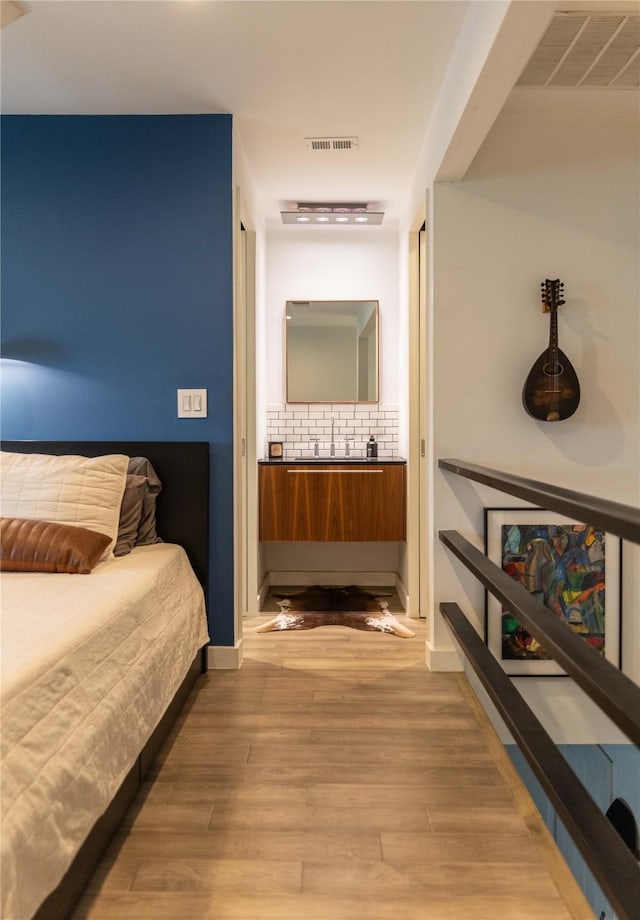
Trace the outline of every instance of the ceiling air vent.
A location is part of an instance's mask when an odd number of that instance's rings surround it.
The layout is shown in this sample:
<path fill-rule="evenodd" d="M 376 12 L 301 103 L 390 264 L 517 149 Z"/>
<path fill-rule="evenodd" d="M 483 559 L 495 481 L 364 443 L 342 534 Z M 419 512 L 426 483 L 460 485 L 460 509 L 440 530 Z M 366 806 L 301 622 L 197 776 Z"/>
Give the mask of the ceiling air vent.
<path fill-rule="evenodd" d="M 311 137 L 305 139 L 305 146 L 309 149 L 321 151 L 330 150 L 346 150 L 357 149 L 359 146 L 359 139 L 356 137 Z"/>
<path fill-rule="evenodd" d="M 640 15 L 611 12 L 593 13 L 555 13 L 546 33 L 517 83 L 521 86 L 624 88 L 635 89 L 640 85 Z"/>

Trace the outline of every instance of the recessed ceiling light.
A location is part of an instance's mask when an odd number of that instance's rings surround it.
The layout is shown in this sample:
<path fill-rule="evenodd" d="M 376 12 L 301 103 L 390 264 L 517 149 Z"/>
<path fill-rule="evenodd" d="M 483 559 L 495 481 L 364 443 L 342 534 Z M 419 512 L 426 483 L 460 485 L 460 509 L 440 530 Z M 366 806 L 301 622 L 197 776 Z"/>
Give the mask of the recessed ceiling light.
<path fill-rule="evenodd" d="M 331 220 L 328 216 L 319 216 L 315 218 L 316 222 L 327 223 Z"/>
<path fill-rule="evenodd" d="M 364 216 L 356 216 L 355 218 L 355 222 L 358 223 L 364 223 L 368 222 L 368 217 Z"/>
<path fill-rule="evenodd" d="M 349 217 L 347 216 L 336 216 L 335 220 L 337 224 L 338 223 L 348 223 L 349 221 Z"/>
<path fill-rule="evenodd" d="M 296 216 L 296 218 L 295 218 L 297 222 L 310 222 L 310 217 L 306 216 Z"/>

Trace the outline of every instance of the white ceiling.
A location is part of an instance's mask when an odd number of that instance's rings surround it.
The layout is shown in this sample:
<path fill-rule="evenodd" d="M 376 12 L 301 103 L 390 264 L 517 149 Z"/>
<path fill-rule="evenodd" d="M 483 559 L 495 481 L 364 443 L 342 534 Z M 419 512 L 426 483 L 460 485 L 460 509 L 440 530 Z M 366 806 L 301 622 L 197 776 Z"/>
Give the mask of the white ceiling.
<path fill-rule="evenodd" d="M 385 212 L 384 227 L 404 216 L 428 124 L 469 3 L 481 0 L 76 0 L 2 0 L 0 108 L 7 114 L 125 114 L 232 113 L 254 182 L 258 208 L 270 225 L 280 225 L 280 209 L 298 202 L 366 202 Z M 640 0 L 535 0 L 552 11 L 639 11 Z M 304 143 L 307 137 L 356 137 L 359 145 L 351 150 L 312 150 Z M 548 37 L 555 55 L 558 44 L 551 25 Z M 537 53 L 548 57 L 543 38 Z"/>
<path fill-rule="evenodd" d="M 16 114 L 233 113 L 255 182 L 261 211 L 273 221 L 284 203 L 302 201 L 362 201 L 383 206 L 387 225 L 403 212 L 433 106 L 467 5 L 463 0 L 388 0 L 382 3 L 365 0 L 107 0 L 37 0 L 12 4 L 25 14 L 2 30 L 2 112 Z M 356 136 L 360 145 L 354 150 L 311 151 L 304 144 L 308 136 Z"/>

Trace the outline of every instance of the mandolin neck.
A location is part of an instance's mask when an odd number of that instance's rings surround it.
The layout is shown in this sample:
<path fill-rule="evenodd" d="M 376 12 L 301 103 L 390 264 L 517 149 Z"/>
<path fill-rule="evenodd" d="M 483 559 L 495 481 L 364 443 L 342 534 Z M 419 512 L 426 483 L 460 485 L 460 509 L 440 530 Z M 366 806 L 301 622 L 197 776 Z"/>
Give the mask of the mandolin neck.
<path fill-rule="evenodd" d="M 558 331 L 557 310 L 556 306 L 552 306 L 550 312 L 550 323 L 549 346 L 550 351 L 557 352 L 558 346 Z"/>

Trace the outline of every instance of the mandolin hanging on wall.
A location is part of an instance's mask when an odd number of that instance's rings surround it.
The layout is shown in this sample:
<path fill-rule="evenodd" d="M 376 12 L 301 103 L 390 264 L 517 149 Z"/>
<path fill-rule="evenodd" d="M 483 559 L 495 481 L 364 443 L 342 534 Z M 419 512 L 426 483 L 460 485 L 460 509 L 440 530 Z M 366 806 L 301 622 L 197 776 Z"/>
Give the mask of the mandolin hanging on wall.
<path fill-rule="evenodd" d="M 525 381 L 522 396 L 523 405 L 528 414 L 539 420 L 552 422 L 568 418 L 575 413 L 580 401 L 580 387 L 576 373 L 570 361 L 558 346 L 557 308 L 566 302 L 562 299 L 564 284 L 557 279 L 553 280 L 548 279 L 541 284 L 542 303 L 550 312 L 550 327 L 549 344 L 533 365 Z"/>

